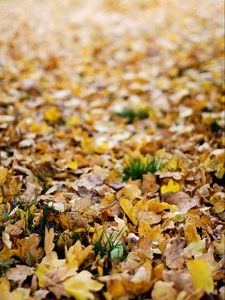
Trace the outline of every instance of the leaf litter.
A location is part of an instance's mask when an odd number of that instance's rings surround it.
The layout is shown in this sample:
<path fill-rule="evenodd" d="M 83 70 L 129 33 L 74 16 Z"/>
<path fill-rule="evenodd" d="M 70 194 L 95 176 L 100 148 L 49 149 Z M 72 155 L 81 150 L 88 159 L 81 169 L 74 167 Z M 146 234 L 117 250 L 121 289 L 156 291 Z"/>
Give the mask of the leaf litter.
<path fill-rule="evenodd" d="M 102 0 L 82 1 L 36 0 L 4 1 L 0 2 L 0 230 L 0 294 L 2 300 L 79 299 L 121 299 L 184 300 L 225 299 L 224 253 L 225 249 L 224 230 L 225 205 L 224 198 L 224 88 L 223 77 L 224 47 L 222 1 L 188 1 Z"/>

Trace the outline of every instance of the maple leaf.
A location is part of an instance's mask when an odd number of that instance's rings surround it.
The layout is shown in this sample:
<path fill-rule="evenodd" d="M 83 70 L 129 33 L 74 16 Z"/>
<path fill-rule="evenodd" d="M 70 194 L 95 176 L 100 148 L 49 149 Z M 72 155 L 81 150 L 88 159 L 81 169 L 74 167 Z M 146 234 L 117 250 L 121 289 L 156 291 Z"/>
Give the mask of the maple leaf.
<path fill-rule="evenodd" d="M 19 240 L 18 240 L 17 244 L 18 248 L 16 250 L 17 255 L 21 260 L 25 261 L 28 265 L 32 266 L 34 263 L 38 262 L 41 257 L 43 256 L 44 252 L 42 248 L 38 248 L 39 242 L 40 242 L 40 238 L 38 234 L 36 234 L 32 233 L 29 237 Z"/>
<path fill-rule="evenodd" d="M 55 252 L 50 252 L 48 255 L 43 258 L 40 264 L 38 264 L 36 271 L 36 275 L 38 279 L 38 281 L 39 287 L 50 290 L 53 294 L 54 293 L 57 298 L 60 298 L 63 294 L 65 297 L 65 291 L 63 287 L 63 282 L 68 278 L 75 275 L 76 273 L 75 269 L 70 268 L 66 263 L 65 259 L 58 259 L 57 253 Z"/>
<path fill-rule="evenodd" d="M 81 243 L 79 239 L 75 244 L 69 248 L 69 250 L 66 249 L 65 253 L 67 264 L 71 267 L 75 268 L 76 269 L 83 263 L 92 250 L 93 246 L 91 245 L 87 246 L 89 247 L 84 248 Z"/>
<path fill-rule="evenodd" d="M 95 298 L 92 292 L 98 291 L 102 289 L 104 285 L 95 280 L 91 279 L 92 275 L 90 272 L 86 271 L 82 271 L 76 275 L 75 276 L 70 278 L 65 281 L 64 282 L 63 286 L 66 292 L 71 296 L 78 300 L 86 300 L 91 299 L 89 300 L 95 299 Z"/>

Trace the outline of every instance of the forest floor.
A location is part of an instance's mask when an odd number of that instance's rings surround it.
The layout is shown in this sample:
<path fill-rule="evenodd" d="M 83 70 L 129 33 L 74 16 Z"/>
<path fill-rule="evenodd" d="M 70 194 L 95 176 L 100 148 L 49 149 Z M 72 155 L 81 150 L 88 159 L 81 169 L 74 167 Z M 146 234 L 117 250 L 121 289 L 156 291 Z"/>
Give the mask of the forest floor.
<path fill-rule="evenodd" d="M 224 91 L 223 76 L 224 54 L 223 1 L 201 0 L 129 0 L 15 0 L 11 1 L 1 0 L 0 5 L 0 244 L 0 300 L 79 299 L 113 299 L 192 300 L 225 299 L 224 250 L 225 246 L 224 231 L 225 208 L 224 197 Z"/>

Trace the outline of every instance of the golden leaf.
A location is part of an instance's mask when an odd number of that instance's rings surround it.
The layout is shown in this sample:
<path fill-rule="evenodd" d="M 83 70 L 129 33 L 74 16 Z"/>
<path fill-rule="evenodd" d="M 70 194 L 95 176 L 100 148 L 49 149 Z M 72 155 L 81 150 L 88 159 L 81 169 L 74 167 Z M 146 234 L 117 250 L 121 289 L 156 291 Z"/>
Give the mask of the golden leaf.
<path fill-rule="evenodd" d="M 75 116 L 69 116 L 67 119 L 66 124 L 69 126 L 77 126 L 79 123 L 79 118 Z"/>
<path fill-rule="evenodd" d="M 120 205 L 125 213 L 133 223 L 135 225 L 137 225 L 138 221 L 136 217 L 134 208 L 131 202 L 127 199 L 124 198 L 120 200 Z"/>
<path fill-rule="evenodd" d="M 92 274 L 85 270 L 83 271 L 82 271 L 78 274 L 64 281 L 63 287 L 68 294 L 78 300 L 82 300 L 95 299 L 94 294 L 93 296 L 92 292 L 101 290 L 102 289 L 104 285 L 95 280 L 92 279 Z"/>
<path fill-rule="evenodd" d="M 18 288 L 11 292 L 10 291 L 10 285 L 9 281 L 4 278 L 0 278 L 0 290 L 1 300 L 26 300 L 33 299 L 29 296 L 30 292 L 30 289 L 24 288 Z"/>
<path fill-rule="evenodd" d="M 174 182 L 172 179 L 170 179 L 167 185 L 163 185 L 161 188 L 161 194 L 164 194 L 168 192 L 178 192 L 180 191 L 180 187 L 179 183 Z"/>
<path fill-rule="evenodd" d="M 4 184 L 7 178 L 8 170 L 7 168 L 1 167 L 0 168 L 0 187 Z"/>
<path fill-rule="evenodd" d="M 185 238 L 188 243 L 195 242 L 201 240 L 201 238 L 199 234 L 197 232 L 196 226 L 192 223 L 187 223 L 187 224 L 184 229 L 185 237 Z"/>
<path fill-rule="evenodd" d="M 68 265 L 76 269 L 82 264 L 90 253 L 93 247 L 92 245 L 87 246 L 89 247 L 84 248 L 81 243 L 79 239 L 75 244 L 69 248 L 69 250 L 66 249 L 66 260 Z"/>
<path fill-rule="evenodd" d="M 187 262 L 187 264 L 188 270 L 192 278 L 193 285 L 195 288 L 196 289 L 202 289 L 207 292 L 213 292 L 214 288 L 214 284 L 210 267 L 206 261 L 202 259 L 195 259 L 197 260 L 192 260 Z"/>
<path fill-rule="evenodd" d="M 69 167 L 67 168 L 70 168 L 72 170 L 77 170 L 78 168 L 78 164 L 76 160 L 72 160 L 74 161 L 69 162 L 67 166 Z"/>
<path fill-rule="evenodd" d="M 46 121 L 53 122 L 57 121 L 61 117 L 60 110 L 59 112 L 58 108 L 54 107 L 49 108 L 47 111 L 46 111 L 44 116 Z"/>

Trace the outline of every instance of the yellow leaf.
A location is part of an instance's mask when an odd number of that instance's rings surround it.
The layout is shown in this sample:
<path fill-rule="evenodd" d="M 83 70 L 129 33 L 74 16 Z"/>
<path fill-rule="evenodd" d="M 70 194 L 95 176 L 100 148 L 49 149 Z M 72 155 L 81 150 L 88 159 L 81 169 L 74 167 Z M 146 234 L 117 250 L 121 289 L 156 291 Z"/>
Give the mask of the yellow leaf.
<path fill-rule="evenodd" d="M 50 122 L 54 122 L 58 120 L 59 119 L 61 115 L 59 110 L 55 107 L 52 107 L 50 108 L 46 111 L 44 117 L 46 118 L 44 119 Z"/>
<path fill-rule="evenodd" d="M 86 300 L 91 299 L 89 300 L 95 299 L 94 294 L 93 296 L 92 291 L 98 291 L 102 289 L 103 288 L 103 284 L 98 282 L 97 281 L 92 279 L 92 274 L 85 270 L 83 271 L 82 271 L 78 274 L 68 279 L 64 282 L 63 286 L 66 292 L 71 296 L 78 300 Z"/>
<path fill-rule="evenodd" d="M 81 142 L 81 146 L 84 152 L 88 154 L 92 154 L 94 151 L 94 147 L 95 145 L 93 140 L 87 136 L 84 136 L 84 137 Z"/>
<path fill-rule="evenodd" d="M 74 86 L 72 89 L 73 94 L 77 94 L 76 95 L 80 93 L 81 89 L 79 86 Z"/>
<path fill-rule="evenodd" d="M 146 203 L 146 204 L 148 208 L 148 210 L 153 212 L 160 213 L 165 210 L 169 209 L 171 211 L 175 210 L 177 206 L 169 204 L 165 202 L 160 202 L 159 199 L 152 199 L 150 200 Z"/>
<path fill-rule="evenodd" d="M 1 167 L 0 168 L 0 187 L 4 184 L 7 178 L 8 170 L 7 168 Z"/>
<path fill-rule="evenodd" d="M 79 123 L 79 118 L 75 116 L 69 116 L 67 119 L 66 124 L 69 126 L 77 126 Z"/>
<path fill-rule="evenodd" d="M 46 135 L 50 133 L 52 129 L 50 126 L 48 126 L 46 122 L 43 122 L 39 124 L 36 122 L 34 122 L 29 125 L 29 130 L 32 132 L 37 133 L 41 135 Z"/>
<path fill-rule="evenodd" d="M 185 238 L 188 244 L 189 243 L 196 242 L 200 240 L 201 240 L 201 238 L 199 234 L 198 235 L 197 230 L 195 224 L 191 223 L 187 223 L 184 229 Z"/>
<path fill-rule="evenodd" d="M 46 226 L 45 230 L 44 245 L 44 249 L 47 256 L 54 248 L 54 241 L 53 243 L 54 237 L 54 230 L 55 229 L 51 228 L 48 230 Z"/>
<path fill-rule="evenodd" d="M 177 170 L 178 162 L 177 157 L 175 156 L 173 156 L 168 162 L 166 165 L 166 169 L 175 171 Z"/>
<path fill-rule="evenodd" d="M 149 225 L 146 221 L 140 220 L 139 226 L 138 228 L 138 232 L 140 237 L 144 236 L 148 236 L 151 231 L 151 228 L 150 223 Z"/>
<path fill-rule="evenodd" d="M 176 300 L 177 298 L 177 294 L 175 288 L 173 287 L 174 283 L 172 282 L 164 282 L 160 280 L 155 283 L 155 284 L 152 291 L 152 300 L 165 300 L 163 299 L 170 300 Z"/>
<path fill-rule="evenodd" d="M 140 196 L 141 195 L 141 191 L 138 187 L 136 182 L 132 182 L 128 184 L 120 191 L 120 195 L 121 194 L 125 197 L 131 200 L 132 200 Z"/>
<path fill-rule="evenodd" d="M 81 142 L 81 144 L 83 151 L 87 154 L 91 154 L 95 152 L 99 154 L 104 154 L 108 149 L 108 143 L 104 141 L 105 142 L 101 141 L 102 142 L 97 141 L 94 139 L 87 136 L 84 136 Z"/>
<path fill-rule="evenodd" d="M 30 294 L 30 289 L 22 288 L 18 288 L 11 292 L 10 291 L 10 285 L 9 281 L 4 278 L 0 278 L 0 290 L 1 300 L 28 300 L 32 298 L 28 295 Z"/>
<path fill-rule="evenodd" d="M 78 169 L 78 165 L 76 160 L 72 161 L 68 163 L 68 168 L 70 168 L 72 170 L 77 170 Z"/>
<path fill-rule="evenodd" d="M 133 223 L 135 225 L 137 225 L 137 219 L 135 215 L 134 208 L 131 202 L 127 199 L 124 198 L 120 200 L 120 205 L 125 213 Z"/>
<path fill-rule="evenodd" d="M 180 187 L 179 183 L 174 182 L 172 179 L 170 179 L 167 185 L 163 185 L 161 188 L 161 194 L 164 194 L 168 192 L 175 192 L 173 193 L 180 191 Z"/>
<path fill-rule="evenodd" d="M 69 250 L 66 249 L 66 260 L 68 265 L 76 269 L 83 263 L 92 250 L 92 245 L 87 246 L 89 247 L 84 248 L 79 240 L 75 243 L 76 244 L 69 248 Z"/>
<path fill-rule="evenodd" d="M 205 240 L 200 240 L 192 242 L 187 246 L 187 248 L 186 249 L 191 252 L 191 253 L 195 258 L 202 255 L 205 248 Z"/>
<path fill-rule="evenodd" d="M 108 143 L 106 142 L 101 143 L 100 145 L 96 145 L 94 149 L 95 152 L 100 154 L 104 154 L 108 149 Z"/>
<path fill-rule="evenodd" d="M 65 260 L 59 260 L 56 252 L 52 251 L 46 256 L 42 259 L 41 263 L 37 265 L 36 274 L 36 275 L 38 279 L 38 283 L 41 288 L 48 288 L 49 286 L 49 278 L 51 278 L 51 282 L 53 280 L 52 275 L 55 274 L 61 269 L 62 272 L 62 269 L 65 264 Z M 56 276 L 54 279 L 56 280 Z"/>
<path fill-rule="evenodd" d="M 202 289 L 207 292 L 213 292 L 214 288 L 214 285 L 211 271 L 210 267 L 206 261 L 202 259 L 195 259 L 197 260 L 192 260 L 187 262 L 187 267 L 192 279 L 193 285 L 195 288 L 196 289 Z"/>

